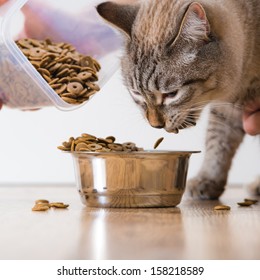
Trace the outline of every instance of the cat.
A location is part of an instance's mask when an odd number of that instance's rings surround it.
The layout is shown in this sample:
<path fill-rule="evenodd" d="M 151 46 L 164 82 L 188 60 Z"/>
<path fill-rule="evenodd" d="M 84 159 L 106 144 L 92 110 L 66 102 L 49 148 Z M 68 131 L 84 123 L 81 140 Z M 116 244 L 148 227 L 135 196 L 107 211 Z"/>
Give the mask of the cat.
<path fill-rule="evenodd" d="M 242 106 L 246 100 L 260 95 L 260 0 L 202 0 L 198 2 L 193 2 L 189 0 L 145 0 L 123 5 L 112 2 L 104 2 L 97 6 L 97 11 L 101 17 L 120 31 L 125 39 L 124 52 L 121 63 L 124 82 L 134 100 L 144 113 L 151 126 L 158 128 L 163 128 L 168 132 L 177 133 L 182 129 L 194 126 L 199 118 L 202 110 L 206 105 L 210 105 L 210 112 L 206 140 L 206 150 L 204 160 L 198 175 L 187 182 L 187 190 L 191 196 L 202 199 L 217 199 L 224 191 L 233 158 L 245 134 L 242 124 Z M 251 186 L 255 194 L 260 194 L 260 179 L 258 178 Z"/>

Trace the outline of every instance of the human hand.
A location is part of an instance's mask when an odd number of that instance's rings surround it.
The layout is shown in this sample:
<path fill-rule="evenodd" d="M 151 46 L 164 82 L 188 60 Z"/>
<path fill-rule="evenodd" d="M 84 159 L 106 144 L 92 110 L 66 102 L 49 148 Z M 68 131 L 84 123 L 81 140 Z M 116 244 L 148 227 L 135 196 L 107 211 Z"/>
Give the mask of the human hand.
<path fill-rule="evenodd" d="M 243 117 L 242 122 L 243 120 L 243 127 L 246 133 L 253 136 L 260 134 L 260 97 L 258 97 L 256 98 L 251 100 L 246 103 L 244 108 Z"/>

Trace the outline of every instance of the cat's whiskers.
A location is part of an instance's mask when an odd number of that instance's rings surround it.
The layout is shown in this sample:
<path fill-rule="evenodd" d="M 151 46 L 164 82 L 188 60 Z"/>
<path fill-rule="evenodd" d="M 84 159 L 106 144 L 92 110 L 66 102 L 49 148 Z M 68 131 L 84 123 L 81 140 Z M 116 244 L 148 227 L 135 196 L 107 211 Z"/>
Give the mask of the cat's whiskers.
<path fill-rule="evenodd" d="M 200 117 L 200 116 L 202 112 L 206 107 L 207 106 L 197 106 L 200 104 L 204 105 L 203 104 L 203 102 L 199 102 L 201 103 L 195 103 L 192 108 L 182 108 L 180 111 L 181 114 L 189 113 L 191 115 L 196 117 L 196 118 Z M 231 115 L 233 110 L 239 110 L 239 112 L 242 108 L 242 106 L 240 105 L 233 104 L 229 103 L 225 102 L 227 103 L 213 103 L 208 106 L 212 109 L 217 108 L 223 108 L 223 106 L 228 106 L 230 109 L 230 115 Z"/>
<path fill-rule="evenodd" d="M 230 130 L 233 134 L 237 135 L 239 134 L 238 130 L 229 125 L 228 122 L 223 122 L 219 120 L 214 118 L 210 115 L 209 114 L 208 120 L 210 124 L 210 125 L 214 124 L 221 127 L 225 127 L 229 132 Z M 196 123 L 193 118 L 194 118 L 197 120 L 200 116 L 201 115 L 200 112 L 197 112 L 193 111 L 192 116 L 192 118 L 188 117 L 180 124 L 178 126 L 179 129 L 183 129 L 195 126 L 196 124 Z M 183 114 L 183 111 L 182 112 Z"/>
<path fill-rule="evenodd" d="M 213 103 L 209 104 L 206 102 L 201 102 L 199 103 L 194 103 L 192 107 L 191 108 L 187 108 L 185 109 L 191 111 L 198 110 L 202 110 L 206 108 L 206 107 L 215 108 L 222 108 L 224 106 L 230 107 L 230 109 L 237 109 L 241 110 L 243 108 L 242 106 L 238 104 L 234 104 L 226 102 L 220 103 Z"/>
<path fill-rule="evenodd" d="M 181 110 L 177 113 L 176 118 L 177 119 L 184 115 L 188 115 L 187 116 L 181 123 L 176 125 L 176 128 L 181 129 L 183 129 L 189 127 L 195 126 L 198 119 L 200 118 L 202 110 L 206 107 L 202 105 L 208 104 L 206 102 L 202 101 L 203 102 L 199 102 L 195 103 L 193 108 L 181 108 Z M 243 106 L 236 104 L 232 104 L 227 102 L 224 102 L 220 103 L 216 103 L 210 104 L 210 108 L 212 109 L 217 108 L 223 108 L 223 106 L 227 106 L 230 107 L 230 116 L 232 116 L 233 110 L 241 110 Z M 238 133 L 237 129 L 234 128 L 227 123 L 229 122 L 223 122 L 219 120 L 214 118 L 209 114 L 209 120 L 211 124 L 215 124 L 219 126 L 219 125 L 223 127 L 224 126 L 230 130 L 235 134 L 239 134 Z M 229 114 L 226 117 L 228 121 L 229 118 Z"/>
<path fill-rule="evenodd" d="M 189 124 L 191 123 L 185 120 L 184 121 L 180 126 L 184 128 L 182 129 L 188 128 L 194 125 Z"/>

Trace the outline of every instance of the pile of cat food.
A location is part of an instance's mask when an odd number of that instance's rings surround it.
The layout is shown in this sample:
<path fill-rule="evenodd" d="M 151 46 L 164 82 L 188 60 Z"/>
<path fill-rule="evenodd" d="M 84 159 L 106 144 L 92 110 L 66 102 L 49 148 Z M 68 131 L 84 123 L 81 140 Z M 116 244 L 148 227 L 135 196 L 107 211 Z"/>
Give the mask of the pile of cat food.
<path fill-rule="evenodd" d="M 25 39 L 15 41 L 17 45 L 30 62 L 48 83 L 53 90 L 66 102 L 70 104 L 80 104 L 86 101 L 100 89 L 96 83 L 98 80 L 97 74 L 101 68 L 100 64 L 93 58 L 89 56 L 85 56 L 76 51 L 75 47 L 70 44 L 62 42 L 63 43 L 53 43 L 50 39 L 42 40 L 38 40 L 25 38 Z"/>
<path fill-rule="evenodd" d="M 81 136 L 75 138 L 70 136 L 69 140 L 62 143 L 62 146 L 58 146 L 58 149 L 64 151 L 68 151 L 75 152 L 73 151 L 84 152 L 128 152 L 143 151 L 144 149 L 136 146 L 136 144 L 132 142 L 117 143 L 115 136 L 108 136 L 105 138 L 100 138 L 86 133 L 82 133 Z M 163 137 L 157 140 L 154 145 L 155 150 L 163 140 Z"/>
<path fill-rule="evenodd" d="M 57 148 L 63 151 L 85 151 L 96 152 L 125 151 L 129 152 L 134 151 L 139 151 L 144 149 L 137 147 L 135 143 L 131 142 L 120 143 L 116 143 L 116 138 L 113 136 L 108 136 L 105 138 L 99 138 L 90 134 L 84 133 L 82 133 L 81 136 L 75 138 L 70 136 L 69 140 L 62 143 L 62 145 Z"/>

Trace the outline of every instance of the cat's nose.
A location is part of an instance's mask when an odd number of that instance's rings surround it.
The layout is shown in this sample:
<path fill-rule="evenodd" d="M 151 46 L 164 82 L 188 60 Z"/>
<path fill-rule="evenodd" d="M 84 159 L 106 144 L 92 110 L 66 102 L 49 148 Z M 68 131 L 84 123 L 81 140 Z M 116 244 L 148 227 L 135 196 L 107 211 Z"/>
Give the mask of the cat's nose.
<path fill-rule="evenodd" d="M 151 126 L 157 129 L 161 129 L 164 128 L 164 124 L 159 124 L 161 125 L 153 125 Z"/>
<path fill-rule="evenodd" d="M 158 129 L 161 129 L 165 127 L 165 122 L 162 116 L 158 111 L 156 108 L 149 108 L 147 111 L 147 118 L 151 126 Z"/>

